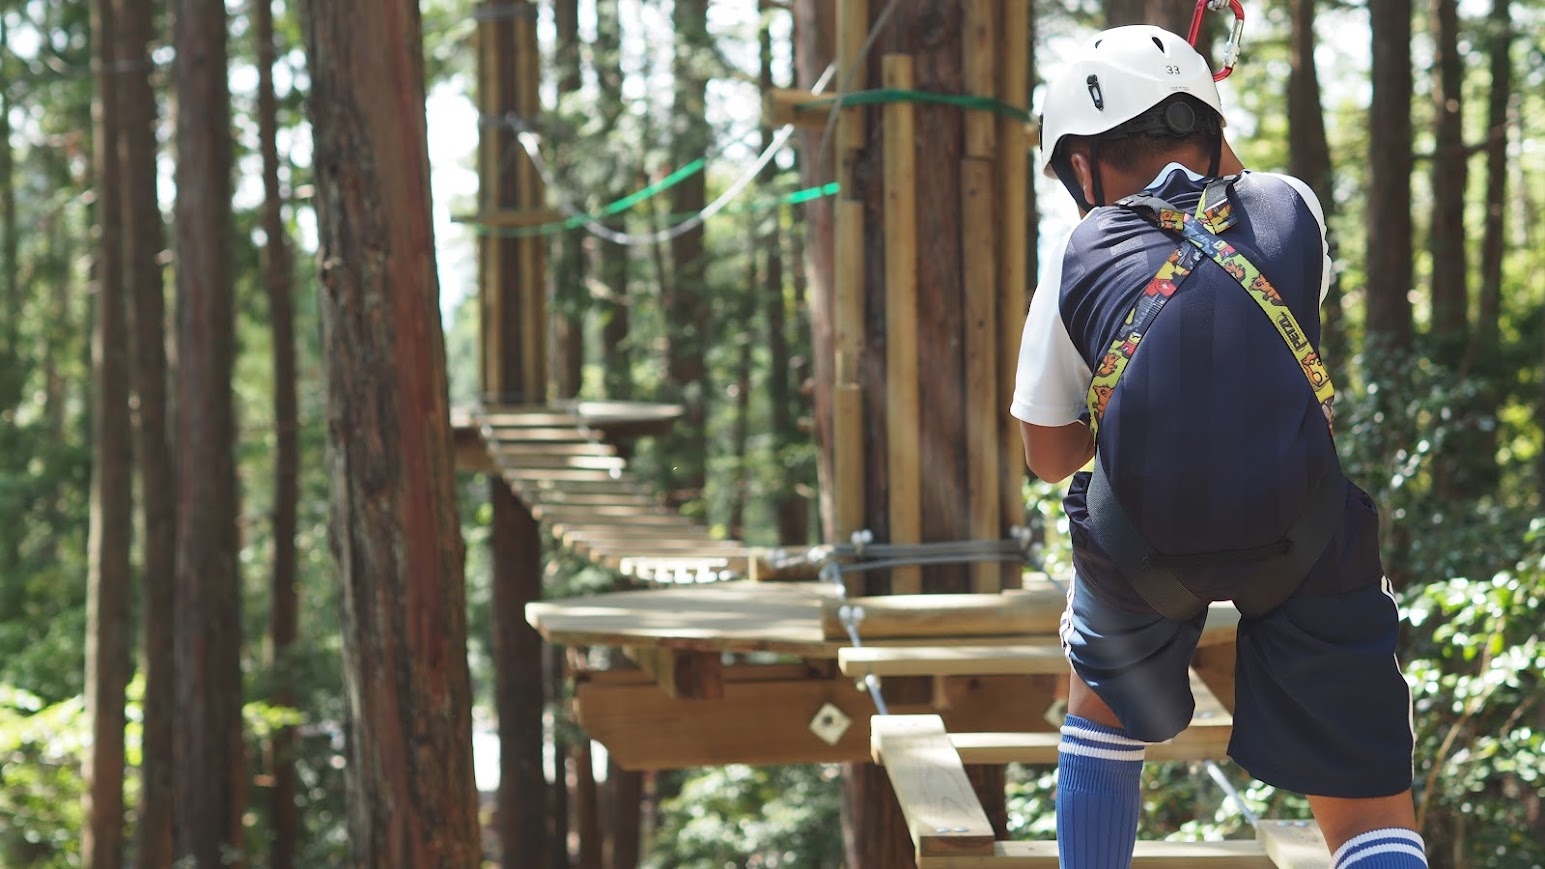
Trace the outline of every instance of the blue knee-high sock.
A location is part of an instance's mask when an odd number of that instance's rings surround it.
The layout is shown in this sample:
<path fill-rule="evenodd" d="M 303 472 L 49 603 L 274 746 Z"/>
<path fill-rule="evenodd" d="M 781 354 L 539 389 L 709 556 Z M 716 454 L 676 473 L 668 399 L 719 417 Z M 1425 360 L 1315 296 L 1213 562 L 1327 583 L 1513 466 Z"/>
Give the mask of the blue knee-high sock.
<path fill-rule="evenodd" d="M 1332 864 L 1333 869 L 1416 869 L 1428 866 L 1423 838 L 1412 830 L 1401 828 L 1383 828 L 1361 834 L 1349 840 L 1339 848 L 1333 857 Z"/>
<path fill-rule="evenodd" d="M 1058 846 L 1061 865 L 1067 869 L 1128 869 L 1135 845 L 1140 804 L 1140 784 L 1145 744 L 1126 735 L 1123 729 L 1104 726 L 1070 714 L 1061 729 L 1056 805 Z"/>

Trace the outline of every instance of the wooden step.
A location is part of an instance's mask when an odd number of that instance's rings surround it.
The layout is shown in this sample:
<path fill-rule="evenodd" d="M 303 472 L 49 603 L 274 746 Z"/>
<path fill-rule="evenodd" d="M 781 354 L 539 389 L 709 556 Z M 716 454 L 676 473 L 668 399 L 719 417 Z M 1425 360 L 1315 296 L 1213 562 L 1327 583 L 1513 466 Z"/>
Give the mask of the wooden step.
<path fill-rule="evenodd" d="M 1053 765 L 1057 763 L 1060 732 L 1008 732 L 1004 733 L 950 733 L 950 742 L 966 765 L 1000 765 L 1010 763 L 1033 765 Z M 1229 724 L 1192 724 L 1170 741 L 1148 745 L 1145 758 L 1150 761 L 1180 761 L 1225 760 L 1232 728 Z"/>
<path fill-rule="evenodd" d="M 547 426 L 517 427 L 490 427 L 494 444 L 547 442 L 564 443 L 594 443 L 594 438 L 578 428 L 558 426 Z"/>
<path fill-rule="evenodd" d="M 1329 869 L 1331 855 L 1321 832 L 1313 821 L 1261 820 L 1256 828 L 1256 839 L 1207 842 L 1146 841 L 1137 843 L 1132 864 L 1133 869 L 1186 869 L 1191 866 L 1206 869 Z M 970 866 L 985 869 L 1058 869 L 1057 844 L 1053 841 L 995 842 L 992 855 L 959 855 L 918 858 L 917 869 L 965 869 Z"/>
<path fill-rule="evenodd" d="M 1051 635 L 1039 642 L 1005 645 L 845 647 L 839 650 L 838 664 L 842 673 L 849 676 L 1004 675 L 1040 675 L 1065 673 L 1069 667 L 1057 638 Z"/>
<path fill-rule="evenodd" d="M 503 467 L 511 469 L 539 469 L 622 470 L 627 466 L 621 457 L 598 455 L 553 455 L 536 452 L 527 454 L 513 454 L 501 449 L 496 451 L 496 459 Z"/>
<path fill-rule="evenodd" d="M 498 441 L 493 446 L 494 450 L 504 456 L 520 457 L 529 455 L 548 456 L 570 455 L 575 456 L 617 456 L 616 449 L 609 444 L 596 442 L 554 443 L 531 443 Z"/>

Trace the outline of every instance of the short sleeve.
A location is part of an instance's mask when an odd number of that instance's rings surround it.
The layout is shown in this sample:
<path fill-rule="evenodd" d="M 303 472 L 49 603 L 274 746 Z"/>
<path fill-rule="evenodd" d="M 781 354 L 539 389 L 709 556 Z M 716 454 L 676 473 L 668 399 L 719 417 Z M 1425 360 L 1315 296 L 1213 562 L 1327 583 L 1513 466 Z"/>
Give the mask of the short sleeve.
<path fill-rule="evenodd" d="M 1319 298 L 1322 305 L 1327 297 L 1331 282 L 1333 265 L 1329 255 L 1327 226 L 1322 206 L 1311 188 L 1303 181 L 1293 176 L 1273 173 L 1273 177 L 1279 178 L 1288 184 L 1304 201 L 1319 225 L 1322 242 L 1322 280 Z"/>
<path fill-rule="evenodd" d="M 1010 411 L 1015 418 L 1033 425 L 1055 427 L 1075 423 L 1084 411 L 1092 375 L 1086 362 L 1074 344 L 1060 310 L 1062 263 L 1067 243 L 1065 239 L 1055 249 L 1046 275 L 1034 294 L 1025 325 L 1019 354 L 1015 389 Z"/>

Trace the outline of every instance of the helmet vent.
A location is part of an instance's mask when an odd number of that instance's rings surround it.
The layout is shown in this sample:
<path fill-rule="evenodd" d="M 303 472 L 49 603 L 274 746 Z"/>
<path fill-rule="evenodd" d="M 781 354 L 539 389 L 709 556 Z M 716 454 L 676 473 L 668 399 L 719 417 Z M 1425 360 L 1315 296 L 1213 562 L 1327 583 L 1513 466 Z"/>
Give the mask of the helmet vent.
<path fill-rule="evenodd" d="M 1104 39 L 1098 39 L 1094 42 L 1093 47 L 1097 49 L 1102 45 Z"/>
<path fill-rule="evenodd" d="M 1152 41 L 1155 45 L 1161 52 L 1167 54 L 1166 48 L 1159 38 L 1155 37 L 1150 37 Z"/>

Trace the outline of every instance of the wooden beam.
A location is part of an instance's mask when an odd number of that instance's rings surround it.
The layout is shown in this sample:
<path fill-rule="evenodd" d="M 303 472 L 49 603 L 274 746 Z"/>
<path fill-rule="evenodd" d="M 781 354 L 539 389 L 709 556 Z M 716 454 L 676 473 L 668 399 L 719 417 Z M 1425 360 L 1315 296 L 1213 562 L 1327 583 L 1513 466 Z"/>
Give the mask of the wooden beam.
<path fill-rule="evenodd" d="M 998 0 L 963 0 L 962 52 L 963 80 L 966 92 L 973 96 L 991 98 L 996 96 L 997 46 Z M 968 158 L 993 158 L 997 143 L 997 116 L 983 111 L 965 111 L 963 115 L 964 125 L 964 155 Z"/>
<path fill-rule="evenodd" d="M 655 680 L 669 698 L 683 700 L 716 700 L 724 697 L 724 684 L 722 654 L 685 651 L 659 647 L 631 647 L 624 650 L 628 657 L 638 664 L 640 669 Z"/>
<path fill-rule="evenodd" d="M 1058 732 L 976 732 L 972 733 L 950 733 L 950 740 L 966 765 L 998 765 L 1010 763 L 1033 765 L 1055 765 L 1058 761 L 1058 749 L 1061 737 Z M 1155 762 L 1178 761 L 1225 760 L 1232 727 L 1209 725 L 1192 725 L 1172 740 L 1147 745 L 1146 760 Z"/>
<path fill-rule="evenodd" d="M 885 148 L 883 157 L 885 273 L 886 423 L 889 543 L 913 543 L 921 540 L 921 477 L 920 458 L 921 417 L 917 351 L 918 341 L 915 105 L 906 100 L 884 104 L 882 111 Z M 914 84 L 913 58 L 906 54 L 886 54 L 882 59 L 882 82 L 888 89 L 911 90 Z M 891 590 L 893 594 L 916 594 L 922 590 L 922 572 L 919 566 L 902 566 L 890 570 Z"/>
<path fill-rule="evenodd" d="M 1026 125 L 1016 119 L 998 116 L 999 139 L 995 157 L 995 209 L 999 221 L 996 241 L 997 343 L 998 359 L 996 437 L 999 450 L 999 497 L 1001 521 L 1007 525 L 1019 524 L 1024 518 L 1023 482 L 1026 475 L 1018 421 L 1008 414 L 1016 379 L 1018 348 L 1027 311 L 1028 256 L 1026 246 L 1028 223 L 1027 173 L 1029 149 L 1035 139 L 1027 138 Z M 998 98 L 1011 105 L 1029 109 L 1029 25 L 1030 3 L 1019 0 L 1000 0 L 998 15 Z M 1005 570 L 1004 585 L 1014 584 L 1019 577 Z"/>
<path fill-rule="evenodd" d="M 754 765 L 865 762 L 871 758 L 870 739 L 864 721 L 875 711 L 871 698 L 846 678 L 742 681 L 730 676 L 735 668 L 727 668 L 720 700 L 671 700 L 653 681 L 637 684 L 582 681 L 576 686 L 574 708 L 578 721 L 591 737 L 602 742 L 625 770 L 652 770 L 745 763 Z M 1034 725 L 1052 698 L 1031 679 L 1005 678 L 980 680 L 972 693 L 942 715 L 947 726 L 959 729 L 1022 729 Z M 843 712 L 853 723 L 835 744 L 828 744 L 809 730 L 810 723 L 827 702 Z M 892 704 L 892 711 L 901 714 L 929 713 L 927 704 Z"/>
<path fill-rule="evenodd" d="M 839 651 L 838 666 L 844 675 L 855 677 L 870 675 L 883 676 L 916 676 L 1034 674 L 1057 674 L 1067 672 L 1068 665 L 1057 638 L 1051 637 L 1040 643 L 1009 646 L 941 646 L 919 647 L 912 646 L 844 648 Z"/>
<path fill-rule="evenodd" d="M 858 629 L 865 639 L 981 636 L 1055 634 L 1066 603 L 1065 595 L 1047 583 L 1030 591 L 1012 594 L 948 594 L 872 596 L 822 601 L 822 632 L 828 639 L 843 640 L 849 636 L 839 617 L 839 609 L 845 605 L 861 607 L 864 615 Z"/>
<path fill-rule="evenodd" d="M 1137 843 L 1131 866 L 1135 869 L 1273 869 L 1274 864 L 1259 844 L 1251 841 L 1189 842 L 1149 841 Z M 1059 869 L 1056 841 L 1016 842 L 995 842 L 992 853 L 984 855 L 933 857 L 918 857 L 917 869 Z"/>
<path fill-rule="evenodd" d="M 803 129 L 823 131 L 829 117 L 834 88 L 823 94 L 816 94 L 803 90 L 774 88 L 763 93 L 763 122 L 774 129 L 791 124 Z M 862 111 L 861 107 L 846 107 L 842 112 Z M 808 106 L 812 103 L 819 103 L 819 108 Z"/>
<path fill-rule="evenodd" d="M 977 540 L 1001 539 L 1005 532 L 1000 516 L 1000 469 L 999 418 L 1008 412 L 1000 402 L 998 384 L 1001 353 L 998 344 L 995 194 L 994 163 L 990 160 L 968 158 L 961 161 L 962 228 L 966 390 L 965 394 L 967 477 L 970 535 Z M 1004 563 L 984 562 L 971 565 L 972 589 L 978 592 L 995 592 L 1003 586 Z M 970 0 L 967 9 L 982 5 L 983 0 Z"/>
<path fill-rule="evenodd" d="M 838 4 L 837 16 L 836 77 L 830 92 L 837 95 L 854 90 L 862 90 L 868 87 L 867 64 L 862 50 L 869 33 L 869 0 L 845 0 Z M 866 114 L 861 111 L 844 111 L 839 114 L 835 132 L 837 161 L 840 182 L 846 198 L 851 198 L 853 189 L 851 170 L 854 153 L 864 147 L 867 134 Z"/>
<path fill-rule="evenodd" d="M 871 749 L 876 763 L 883 763 L 907 823 L 918 857 L 993 853 L 994 831 L 973 789 L 959 757 L 950 744 L 943 720 L 938 715 L 886 715 L 871 717 Z"/>
<path fill-rule="evenodd" d="M 1315 822 L 1305 820 L 1293 821 L 1263 820 L 1256 825 L 1257 841 L 1278 869 L 1326 869 L 1331 855 L 1323 834 Z"/>
<path fill-rule="evenodd" d="M 864 527 L 866 506 L 864 475 L 864 410 L 860 379 L 860 364 L 864 343 L 864 207 L 862 202 L 843 198 L 834 205 L 835 246 L 834 303 L 834 376 L 832 432 L 834 525 L 839 540 L 846 541 L 852 533 Z M 847 580 L 850 594 L 861 594 L 862 577 L 854 576 Z M 851 4 L 844 4 L 841 9 L 848 10 Z"/>
<path fill-rule="evenodd" d="M 453 222 L 477 225 L 492 228 L 521 228 L 558 223 L 562 223 L 567 217 L 563 213 L 552 209 L 531 209 L 510 208 L 486 210 L 471 214 L 456 215 L 452 217 Z"/>

